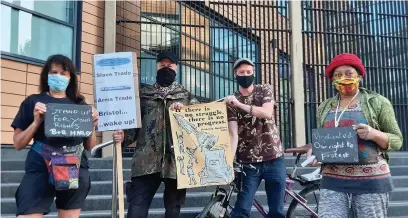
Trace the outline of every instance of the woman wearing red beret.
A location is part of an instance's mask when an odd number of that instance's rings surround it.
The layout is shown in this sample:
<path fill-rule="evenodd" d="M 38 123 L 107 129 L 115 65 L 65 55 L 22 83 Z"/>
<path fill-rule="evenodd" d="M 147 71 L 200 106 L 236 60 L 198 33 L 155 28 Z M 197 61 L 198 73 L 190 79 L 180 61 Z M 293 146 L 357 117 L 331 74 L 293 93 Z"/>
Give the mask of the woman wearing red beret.
<path fill-rule="evenodd" d="M 359 163 L 342 165 L 323 164 L 319 208 L 319 218 L 343 218 L 349 215 L 360 218 L 380 218 L 387 217 L 387 211 L 389 199 L 389 193 L 393 188 L 388 161 L 387 151 L 401 149 L 403 138 L 395 117 L 392 105 L 388 99 L 381 95 L 358 86 L 366 74 L 365 68 L 361 60 L 355 54 L 344 53 L 334 57 L 326 70 L 327 76 L 339 93 L 334 97 L 326 100 L 318 107 L 317 122 L 318 128 L 354 127 L 358 135 Z M 312 165 L 317 165 L 316 160 Z"/>

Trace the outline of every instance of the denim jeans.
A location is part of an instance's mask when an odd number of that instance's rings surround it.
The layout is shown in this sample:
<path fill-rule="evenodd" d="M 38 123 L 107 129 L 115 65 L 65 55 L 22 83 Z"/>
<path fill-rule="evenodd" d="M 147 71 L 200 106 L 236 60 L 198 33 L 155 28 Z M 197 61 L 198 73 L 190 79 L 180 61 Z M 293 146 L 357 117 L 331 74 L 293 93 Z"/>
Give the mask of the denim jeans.
<path fill-rule="evenodd" d="M 284 196 L 285 192 L 286 170 L 284 159 L 284 157 L 268 161 L 251 164 L 258 170 L 245 168 L 244 171 L 247 175 L 242 177 L 242 190 L 238 194 L 236 203 L 231 215 L 232 218 L 246 218 L 250 217 L 251 210 L 254 197 L 262 179 L 265 179 L 265 189 L 267 197 L 269 210 L 268 215 L 269 218 L 285 218 L 284 211 Z"/>

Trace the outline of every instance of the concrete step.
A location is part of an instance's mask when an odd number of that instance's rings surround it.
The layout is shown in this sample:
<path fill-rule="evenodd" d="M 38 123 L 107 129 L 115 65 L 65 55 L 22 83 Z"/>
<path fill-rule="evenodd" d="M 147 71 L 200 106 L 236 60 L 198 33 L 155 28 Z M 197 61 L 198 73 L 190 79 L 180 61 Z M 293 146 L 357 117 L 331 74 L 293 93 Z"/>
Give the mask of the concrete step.
<path fill-rule="evenodd" d="M 85 205 L 83 209 L 85 211 L 95 211 L 103 209 L 110 208 L 111 206 L 112 199 L 111 195 L 91 195 L 87 197 Z M 207 204 L 210 199 L 213 192 L 204 192 L 190 191 L 190 189 L 187 193 L 186 200 L 184 207 L 189 208 L 194 208 L 203 207 Z M 5 214 L 14 212 L 16 210 L 15 206 L 15 202 L 14 198 L 2 198 L 1 203 L 3 208 L 1 213 Z M 157 193 L 154 197 L 151 204 L 151 208 L 163 208 L 163 193 Z M 267 199 L 265 191 L 258 191 L 256 194 L 256 199 L 262 204 L 267 205 Z M 231 200 L 231 205 L 235 204 L 237 193 L 233 193 Z M 53 204 L 51 208 L 52 213 L 56 211 L 55 204 Z M 315 202 L 314 196 L 311 195 L 309 201 L 310 202 Z M 125 196 L 125 209 L 129 208 Z M 290 203 L 292 199 L 289 197 L 287 202 Z M 301 190 L 295 190 L 295 192 L 299 192 Z"/>
<path fill-rule="evenodd" d="M 111 194 L 112 190 L 112 181 L 92 181 L 92 187 L 90 191 L 89 195 L 107 195 Z M 2 183 L 1 186 L 1 194 L 3 198 L 13 197 L 20 183 Z M 408 188 L 408 176 L 393 176 L 393 183 L 396 188 Z M 209 187 L 204 187 L 189 189 L 189 191 L 206 192 L 210 192 L 214 191 L 215 187 L 213 186 L 207 186 Z M 297 190 L 301 190 L 301 186 L 297 182 L 292 188 Z M 264 191 L 264 181 L 262 181 L 258 190 L 260 191 Z M 163 193 L 164 189 L 163 183 L 158 189 L 158 193 Z M 407 197 L 408 199 L 408 194 Z"/>
<path fill-rule="evenodd" d="M 15 150 L 13 146 L 11 145 L 0 145 L 1 155 L 1 160 L 25 160 L 28 152 L 31 148 L 31 146 L 28 146 L 23 149 L 19 151 Z M 90 156 L 91 158 L 91 154 L 89 151 L 85 151 L 89 158 Z"/>
<path fill-rule="evenodd" d="M 80 218 L 111 218 L 111 211 L 109 210 L 100 210 L 96 211 L 81 211 Z M 183 208 L 181 209 L 182 217 L 185 218 L 196 218 L 197 215 L 201 212 L 203 208 L 199 207 L 200 208 Z M 163 218 L 164 216 L 165 210 L 160 208 L 159 209 L 155 208 L 157 209 L 150 209 L 149 212 L 149 218 Z M 50 214 L 43 216 L 46 218 L 58 218 L 58 216 L 56 212 L 51 212 Z M 7 214 L 0 216 L 3 218 L 15 218 L 15 214 Z M 125 214 L 126 216 L 127 212 L 125 209 Z"/>
<path fill-rule="evenodd" d="M 19 151 L 15 150 L 13 146 L 11 145 L 0 145 L 1 155 L 1 159 L 4 160 L 8 160 L 25 159 L 25 158 L 27 154 L 30 149 L 30 146 L 28 146 L 23 149 Z M 391 151 L 393 152 L 389 152 L 389 154 L 391 158 L 392 159 L 403 156 L 408 157 L 408 152 L 406 151 Z M 287 152 L 286 157 L 292 156 L 292 154 L 288 154 Z M 90 156 L 91 158 L 90 152 L 87 152 L 89 158 Z"/>
<path fill-rule="evenodd" d="M 89 167 L 92 169 L 112 169 L 113 163 L 113 162 L 112 158 L 89 158 Z M 25 159 L 20 159 L 18 160 L 2 160 L 2 162 L 1 167 L 2 171 L 7 170 L 24 170 L 25 168 Z M 131 158 L 123 158 L 123 169 L 131 169 Z M 295 161 L 295 157 L 287 157 L 286 156 L 285 161 L 286 166 L 293 166 Z M 306 158 L 302 158 L 303 161 Z M 408 161 L 407 164 L 405 165 L 408 165 Z"/>
<path fill-rule="evenodd" d="M 25 162 L 25 158 L 18 158 L 13 159 L 2 159 L 1 169 L 2 171 L 7 170 L 24 170 Z M 89 158 L 89 165 L 91 169 L 112 169 L 113 162 L 111 158 Z M 408 166 L 408 152 L 404 153 L 394 153 L 391 157 L 390 166 Z M 293 166 L 295 162 L 296 157 L 289 155 L 285 155 L 285 162 L 286 166 Z M 123 169 L 131 169 L 131 158 L 123 158 Z M 301 161 L 303 161 L 307 158 L 303 157 L 302 156 Z"/>
<path fill-rule="evenodd" d="M 87 197 L 85 205 L 83 210 L 88 211 L 93 211 L 106 209 L 111 207 L 112 198 L 111 195 L 91 195 Z M 188 191 L 186 198 L 185 207 L 200 207 L 206 204 L 209 200 L 213 192 L 206 192 Z M 408 202 L 408 188 L 399 188 L 390 194 L 390 202 Z M 14 198 L 1 198 L 2 214 L 14 213 L 16 209 L 15 200 Z M 154 197 L 150 208 L 163 208 L 163 193 L 157 193 Z M 265 191 L 258 191 L 256 194 L 256 199 L 262 204 L 267 204 L 267 199 Z M 314 194 L 307 197 L 308 202 L 312 204 L 316 202 Z M 236 198 L 236 193 L 234 193 L 231 199 L 231 202 L 235 202 Z M 56 211 L 54 204 L 52 207 L 52 211 Z M 129 203 L 125 202 L 125 207 L 126 209 Z M 292 202 L 289 197 L 287 203 Z M 317 193 L 316 198 L 319 199 L 319 194 Z M 296 194 L 301 190 L 295 190 Z M 125 199 L 126 202 L 126 196 Z"/>
<path fill-rule="evenodd" d="M 408 202 L 391 202 L 388 212 L 388 218 L 407 218 L 408 210 Z M 93 218 L 111 218 L 111 210 L 99 210 L 97 211 L 81 211 L 80 217 Z M 203 210 L 204 206 L 200 207 L 183 207 L 181 210 L 181 217 L 186 218 L 195 218 Z M 160 218 L 164 217 L 165 210 L 162 208 L 149 209 L 149 218 Z M 250 218 L 263 218 L 259 213 L 255 207 L 252 207 L 251 214 Z M 52 212 L 44 217 L 49 218 L 56 218 L 58 217 L 56 212 Z M 1 218 L 15 218 L 15 214 L 2 214 Z M 266 210 L 268 209 L 267 205 L 262 205 Z M 287 204 L 285 207 L 285 214 L 287 210 Z M 125 209 L 125 215 L 128 213 Z"/>
<path fill-rule="evenodd" d="M 112 158 L 90 158 L 90 171 L 92 182 L 92 187 L 80 217 L 90 217 L 99 218 L 110 217 L 111 200 Z M 1 151 L 1 193 L 2 197 L 1 202 L 1 216 L 6 218 L 15 217 L 15 205 L 14 194 L 24 174 L 25 156 L 28 149 L 18 152 L 10 148 L 4 149 L 2 146 Z M 396 190 L 390 196 L 389 218 L 408 218 L 408 152 L 391 152 L 391 170 Z M 215 187 L 207 187 L 192 189 L 188 189 L 186 202 L 182 210 L 182 218 L 195 218 L 207 203 Z M 162 185 L 159 189 L 153 200 L 149 216 L 153 218 L 164 217 L 163 200 L 163 194 L 164 186 Z M 123 164 L 124 168 L 124 180 L 130 180 L 130 174 L 131 158 L 124 158 Z M 264 189 L 264 183 L 262 182 L 256 197 L 262 204 L 266 205 L 266 195 Z M 296 157 L 287 155 L 285 161 L 287 166 L 292 166 Z M 299 168 L 298 174 L 308 173 L 312 172 L 315 168 L 308 167 L 306 168 Z M 254 207 L 250 218 L 262 218 Z M 51 214 L 44 217 L 57 217 L 56 213 L 55 204 L 53 204 Z M 300 190 L 301 186 L 297 184 L 293 189 Z M 236 197 L 234 193 L 231 203 L 234 203 Z M 292 167 L 287 167 L 288 172 L 292 171 Z M 288 199 L 286 206 L 290 203 L 291 199 Z M 127 201 L 125 205 L 127 209 Z"/>
<path fill-rule="evenodd" d="M 5 171 L 1 171 L 1 183 L 18 183 L 21 181 L 24 174 L 24 170 L 10 170 Z M 110 169 L 92 169 L 91 167 L 90 172 L 92 182 L 93 181 L 105 181 L 112 180 L 112 170 Z M 391 174 L 394 176 L 407 176 L 408 174 L 408 166 L 392 166 L 391 169 Z M 307 167 L 303 168 L 298 168 L 297 175 L 313 172 L 312 171 L 317 168 L 310 167 Z M 125 180 L 126 180 L 130 179 L 131 175 L 131 173 L 130 169 L 125 169 L 123 170 L 124 174 L 123 175 Z M 287 172 L 292 172 L 292 167 L 287 167 Z"/>

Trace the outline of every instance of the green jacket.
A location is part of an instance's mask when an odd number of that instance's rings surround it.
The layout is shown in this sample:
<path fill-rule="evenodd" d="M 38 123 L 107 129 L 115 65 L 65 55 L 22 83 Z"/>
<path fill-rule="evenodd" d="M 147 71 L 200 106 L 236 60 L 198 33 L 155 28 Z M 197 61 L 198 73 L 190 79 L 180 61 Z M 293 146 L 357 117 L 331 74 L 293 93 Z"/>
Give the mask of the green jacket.
<path fill-rule="evenodd" d="M 395 117 L 395 114 L 392 105 L 388 99 L 381 95 L 372 91 L 367 90 L 363 88 L 360 88 L 360 93 L 362 94 L 361 101 L 361 107 L 369 125 L 370 126 L 387 134 L 388 136 L 388 144 L 389 146 L 387 150 L 383 150 L 386 159 L 389 160 L 389 155 L 388 157 L 387 151 L 398 150 L 401 148 L 403 141 L 403 137 Z M 318 128 L 322 128 L 324 121 L 331 109 L 337 105 L 338 96 L 335 96 L 326 100 L 322 102 L 318 109 L 317 118 L 317 124 Z"/>
<path fill-rule="evenodd" d="M 155 86 L 149 85 L 142 88 L 140 92 L 141 117 L 142 121 L 142 128 L 126 130 L 125 133 L 124 147 L 135 143 L 135 151 L 133 156 L 131 169 L 133 177 L 141 176 L 160 172 L 162 177 L 176 179 L 176 168 L 175 161 L 169 116 L 169 108 L 171 104 L 178 102 L 186 105 L 197 104 L 196 100 L 181 84 L 175 83 L 173 89 L 168 92 L 164 97 Z"/>

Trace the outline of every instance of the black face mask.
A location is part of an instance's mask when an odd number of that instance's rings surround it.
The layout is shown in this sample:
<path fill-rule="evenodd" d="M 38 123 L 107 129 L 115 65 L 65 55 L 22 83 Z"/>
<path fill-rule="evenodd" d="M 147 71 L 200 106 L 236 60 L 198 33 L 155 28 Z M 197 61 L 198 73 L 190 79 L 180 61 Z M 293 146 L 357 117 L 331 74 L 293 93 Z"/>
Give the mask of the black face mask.
<path fill-rule="evenodd" d="M 175 80 L 176 76 L 176 72 L 172 69 L 168 67 L 163 67 L 165 68 L 162 68 L 157 71 L 156 82 L 156 83 L 162 87 L 167 87 L 171 85 Z"/>
<path fill-rule="evenodd" d="M 248 88 L 253 82 L 255 77 L 253 76 L 255 75 L 252 75 L 248 76 L 236 76 L 236 80 L 239 85 L 244 88 Z"/>

